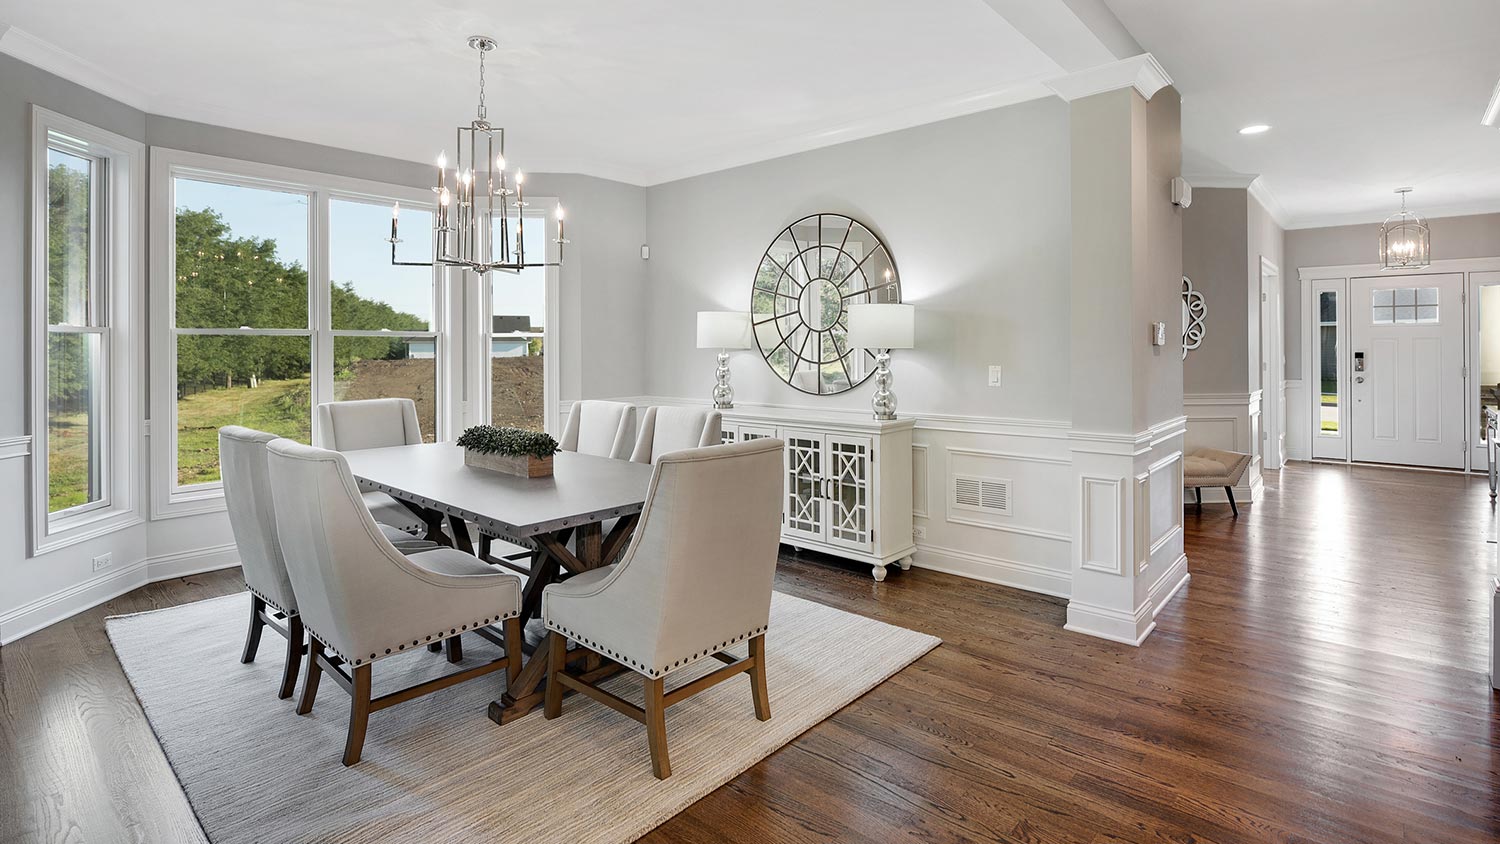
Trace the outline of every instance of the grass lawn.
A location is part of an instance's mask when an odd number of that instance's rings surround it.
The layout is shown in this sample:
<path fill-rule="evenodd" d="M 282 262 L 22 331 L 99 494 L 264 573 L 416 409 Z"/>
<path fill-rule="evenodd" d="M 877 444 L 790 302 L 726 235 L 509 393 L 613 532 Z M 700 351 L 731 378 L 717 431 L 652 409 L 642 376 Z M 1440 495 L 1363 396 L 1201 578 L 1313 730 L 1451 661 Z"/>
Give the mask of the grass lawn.
<path fill-rule="evenodd" d="M 54 512 L 86 503 L 89 499 L 88 455 L 89 443 L 87 415 L 82 413 L 48 415 L 48 439 L 49 495 L 48 512 Z"/>
<path fill-rule="evenodd" d="M 302 378 L 279 381 L 261 381 L 256 388 L 236 387 L 206 390 L 183 397 L 178 402 L 178 484 L 185 485 L 217 481 L 220 477 L 218 454 L 218 428 L 227 425 L 239 425 L 288 437 L 305 443 L 311 440 L 310 379 Z"/>

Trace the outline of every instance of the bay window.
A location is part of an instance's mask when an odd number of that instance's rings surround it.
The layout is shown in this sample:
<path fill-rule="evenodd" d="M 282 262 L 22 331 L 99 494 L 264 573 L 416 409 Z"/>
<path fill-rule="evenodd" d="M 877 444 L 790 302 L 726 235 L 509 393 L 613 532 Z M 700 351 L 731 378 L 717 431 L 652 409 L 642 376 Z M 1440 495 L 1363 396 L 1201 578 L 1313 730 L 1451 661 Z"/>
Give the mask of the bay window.
<path fill-rule="evenodd" d="M 216 431 L 224 425 L 242 425 L 313 443 L 312 409 L 321 402 L 380 397 L 413 398 L 427 441 L 437 440 L 445 423 L 445 338 L 440 273 L 429 267 L 392 266 L 389 237 L 393 203 L 402 203 L 400 261 L 430 260 L 431 194 L 423 191 L 156 148 L 153 152 L 153 289 L 156 294 L 153 367 L 152 457 L 155 469 L 153 512 L 160 518 L 222 508 Z"/>

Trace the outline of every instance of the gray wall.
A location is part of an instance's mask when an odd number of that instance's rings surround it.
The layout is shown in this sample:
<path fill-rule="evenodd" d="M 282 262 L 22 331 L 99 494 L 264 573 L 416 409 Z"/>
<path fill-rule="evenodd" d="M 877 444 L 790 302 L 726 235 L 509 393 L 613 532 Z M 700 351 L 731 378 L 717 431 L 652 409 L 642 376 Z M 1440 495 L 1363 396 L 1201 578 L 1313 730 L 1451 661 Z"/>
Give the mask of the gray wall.
<path fill-rule="evenodd" d="M 1260 370 L 1262 329 L 1260 316 L 1261 258 L 1264 257 L 1277 267 L 1283 282 L 1287 273 L 1285 265 L 1285 233 L 1257 198 L 1247 194 L 1247 260 L 1246 274 L 1248 299 L 1247 310 L 1250 317 L 1248 361 L 1249 366 L 1248 383 L 1252 385 L 1251 390 L 1264 389 Z M 1285 328 L 1284 322 L 1283 334 L 1288 336 L 1296 332 Z"/>
<path fill-rule="evenodd" d="M 1180 323 L 1183 248 L 1182 210 L 1169 201 L 1171 180 L 1182 174 L 1181 98 L 1175 87 L 1160 89 L 1148 102 L 1141 102 L 1132 88 L 1129 92 L 1146 119 L 1146 158 L 1144 179 L 1139 193 L 1145 195 L 1140 214 L 1145 226 L 1146 275 L 1137 279 L 1137 318 L 1128 326 L 1136 356 L 1136 373 L 1146 389 L 1136 389 L 1138 405 L 1134 433 L 1183 415 L 1184 373 L 1180 342 L 1156 347 L 1149 342 L 1149 333 L 1142 327 L 1157 321 L 1166 321 L 1169 333 Z M 1147 342 L 1142 342 L 1141 333 L 1148 333 Z"/>
<path fill-rule="evenodd" d="M 712 387 L 714 351 L 694 349 L 696 311 L 748 308 L 752 279 L 765 249 L 782 228 L 806 214 L 824 211 L 847 214 L 871 226 L 888 245 L 900 269 L 904 300 L 918 305 L 916 349 L 892 354 L 899 411 L 1062 420 L 1069 419 L 1069 350 L 1069 116 L 1065 102 L 1044 100 L 968 116 L 649 188 L 649 336 L 643 362 L 651 395 L 706 398 Z M 754 349 L 735 354 L 731 364 L 737 401 L 867 409 L 873 384 L 830 398 L 810 398 L 779 381 Z M 1003 388 L 987 387 L 987 366 L 1003 366 Z"/>
<path fill-rule="evenodd" d="M 1309 267 L 1374 263 L 1378 261 L 1379 223 L 1289 230 L 1285 236 L 1285 262 L 1282 266 L 1286 309 L 1286 378 L 1300 378 L 1302 370 L 1302 323 L 1299 269 Z M 1484 214 L 1430 219 L 1432 258 L 1436 260 L 1500 256 L 1500 214 Z"/>
<path fill-rule="evenodd" d="M 1184 391 L 1188 393 L 1248 393 L 1250 365 L 1246 337 L 1248 322 L 1245 268 L 1247 245 L 1247 191 L 1243 189 L 1194 189 L 1192 206 L 1184 212 L 1183 253 L 1184 273 L 1204 297 L 1207 310 L 1204 322 L 1204 335 L 1199 348 L 1190 351 L 1184 363 Z"/>

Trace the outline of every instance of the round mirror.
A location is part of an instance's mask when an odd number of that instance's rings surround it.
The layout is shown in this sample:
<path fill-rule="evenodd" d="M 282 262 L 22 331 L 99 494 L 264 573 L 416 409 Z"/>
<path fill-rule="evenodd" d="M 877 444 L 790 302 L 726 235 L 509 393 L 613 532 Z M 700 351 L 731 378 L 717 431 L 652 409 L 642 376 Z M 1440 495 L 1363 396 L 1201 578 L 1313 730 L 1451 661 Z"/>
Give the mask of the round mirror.
<path fill-rule="evenodd" d="M 849 347 L 847 337 L 849 305 L 860 303 L 900 303 L 899 275 L 885 245 L 864 225 L 842 214 L 815 214 L 796 221 L 781 232 L 768 247 L 757 270 L 752 292 L 751 313 L 756 342 L 766 362 L 781 380 L 808 394 L 829 395 L 852 389 L 874 373 L 874 351 Z"/>

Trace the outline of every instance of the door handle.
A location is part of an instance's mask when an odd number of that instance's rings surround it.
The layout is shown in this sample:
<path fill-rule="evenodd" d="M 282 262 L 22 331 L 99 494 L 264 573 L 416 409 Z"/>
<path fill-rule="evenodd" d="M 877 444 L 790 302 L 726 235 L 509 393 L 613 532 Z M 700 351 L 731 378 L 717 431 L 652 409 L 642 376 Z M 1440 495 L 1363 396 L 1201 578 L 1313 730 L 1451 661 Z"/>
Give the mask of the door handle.
<path fill-rule="evenodd" d="M 1365 380 L 1364 376 L 1357 376 L 1355 379 L 1356 383 L 1362 384 Z"/>

